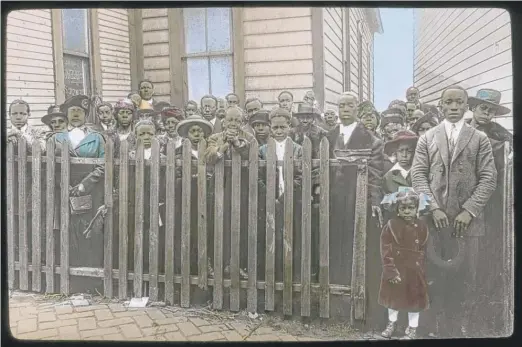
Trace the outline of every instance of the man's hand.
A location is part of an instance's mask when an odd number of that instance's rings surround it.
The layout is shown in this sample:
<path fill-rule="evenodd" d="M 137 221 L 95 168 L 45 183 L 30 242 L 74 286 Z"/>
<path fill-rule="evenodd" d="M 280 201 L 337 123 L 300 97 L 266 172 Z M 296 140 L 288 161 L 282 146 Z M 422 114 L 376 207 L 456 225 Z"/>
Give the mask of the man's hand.
<path fill-rule="evenodd" d="M 468 228 L 473 218 L 473 216 L 466 210 L 464 210 L 458 214 L 454 221 L 454 225 L 456 232 L 456 237 L 461 238 L 463 237 L 464 233 Z"/>
<path fill-rule="evenodd" d="M 225 133 L 226 141 L 234 145 L 237 140 L 238 142 L 238 132 L 234 129 L 227 129 Z"/>
<path fill-rule="evenodd" d="M 434 221 L 435 226 L 438 231 L 449 226 L 449 222 L 447 216 L 444 211 L 441 210 L 441 209 L 437 209 L 432 212 L 433 223 Z"/>
<path fill-rule="evenodd" d="M 393 284 L 397 284 L 401 282 L 401 279 L 399 275 L 396 276 L 396 277 L 389 280 L 390 283 Z"/>
<path fill-rule="evenodd" d="M 378 219 L 378 224 L 381 229 L 383 225 L 383 221 L 382 212 L 379 206 L 372 206 L 372 217 L 377 217 Z"/>

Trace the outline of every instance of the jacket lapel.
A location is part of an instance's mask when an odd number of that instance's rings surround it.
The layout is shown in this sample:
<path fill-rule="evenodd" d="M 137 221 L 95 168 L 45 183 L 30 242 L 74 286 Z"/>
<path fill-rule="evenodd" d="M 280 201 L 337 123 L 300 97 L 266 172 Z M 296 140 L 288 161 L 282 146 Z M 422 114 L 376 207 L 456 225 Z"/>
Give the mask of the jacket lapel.
<path fill-rule="evenodd" d="M 408 182 L 408 180 L 404 178 L 399 170 L 396 170 L 392 171 L 392 180 L 401 186 L 405 186 L 407 187 L 411 186 L 411 182 Z M 407 177 L 411 177 L 409 173 Z"/>
<path fill-rule="evenodd" d="M 442 158 L 442 160 L 446 168 L 450 166 L 448 164 L 449 160 L 449 153 L 448 142 L 445 130 L 444 124 L 440 124 L 437 129 L 434 139 L 436 143 Z"/>
<path fill-rule="evenodd" d="M 457 142 L 452 158 L 451 163 L 454 163 L 453 162 L 467 145 L 469 142 L 473 134 L 473 130 L 468 124 L 464 123 L 458 138 Z"/>

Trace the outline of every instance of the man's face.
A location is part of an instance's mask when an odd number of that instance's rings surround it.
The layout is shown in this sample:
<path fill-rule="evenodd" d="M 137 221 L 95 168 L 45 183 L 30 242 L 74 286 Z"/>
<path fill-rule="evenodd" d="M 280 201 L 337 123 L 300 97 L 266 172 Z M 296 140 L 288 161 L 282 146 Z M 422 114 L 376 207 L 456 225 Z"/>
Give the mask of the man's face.
<path fill-rule="evenodd" d="M 216 101 L 215 100 L 210 98 L 207 98 L 202 100 L 201 105 L 201 109 L 203 117 L 210 121 L 210 120 L 214 119 L 217 107 Z"/>
<path fill-rule="evenodd" d="M 153 94 L 153 88 L 151 83 L 147 82 L 143 82 L 140 87 L 140 94 L 141 98 L 145 100 L 149 100 L 152 98 Z"/>
<path fill-rule="evenodd" d="M 384 126 L 383 131 L 385 136 L 387 140 L 392 140 L 394 136 L 397 132 L 403 128 L 403 126 L 399 123 L 391 122 L 393 123 L 388 123 Z"/>
<path fill-rule="evenodd" d="M 326 111 L 324 115 L 325 122 L 329 125 L 333 125 L 337 123 L 337 118 L 338 118 L 335 112 L 333 111 Z"/>
<path fill-rule="evenodd" d="M 192 144 L 198 144 L 203 138 L 204 140 L 204 132 L 202 128 L 198 125 L 191 125 L 187 133 L 187 136 L 189 140 L 190 140 Z"/>
<path fill-rule="evenodd" d="M 419 92 L 417 88 L 412 88 L 407 91 L 406 99 L 407 97 L 408 102 L 417 103 L 418 103 L 419 99 Z"/>
<path fill-rule="evenodd" d="M 357 99 L 350 95 L 343 95 L 339 100 L 339 118 L 343 121 L 353 123 L 356 119 L 357 103 Z"/>
<path fill-rule="evenodd" d="M 235 95 L 229 95 L 227 99 L 227 103 L 229 107 L 232 106 L 238 106 L 239 102 L 238 97 Z"/>
<path fill-rule="evenodd" d="M 302 127 L 306 128 L 312 125 L 314 119 L 313 115 L 308 114 L 306 115 L 302 115 L 304 116 L 299 117 L 299 122 Z"/>
<path fill-rule="evenodd" d="M 135 106 L 135 107 L 139 108 L 140 105 L 142 100 L 141 95 L 137 93 L 134 93 L 130 95 L 130 99 Z"/>
<path fill-rule="evenodd" d="M 415 202 L 411 200 L 407 200 L 399 204 L 398 209 L 398 216 L 406 221 L 411 221 L 416 217 L 417 211 L 417 207 Z"/>
<path fill-rule="evenodd" d="M 98 114 L 97 112 L 98 117 L 103 124 L 109 124 L 112 122 L 113 116 L 111 110 L 108 106 L 102 106 L 98 108 Z"/>
<path fill-rule="evenodd" d="M 424 116 L 424 113 L 420 110 L 416 109 L 412 114 L 407 116 L 407 122 L 409 125 L 413 125 L 417 120 Z"/>
<path fill-rule="evenodd" d="M 280 116 L 276 116 L 271 119 L 270 130 L 271 128 L 272 137 L 277 141 L 281 141 L 287 138 L 290 129 L 289 122 L 285 117 Z"/>
<path fill-rule="evenodd" d="M 255 132 L 256 136 L 263 137 L 267 137 L 269 134 L 270 128 L 269 124 L 267 124 L 263 122 L 256 122 L 253 124 L 253 128 Z"/>
<path fill-rule="evenodd" d="M 419 126 L 418 131 L 417 130 L 419 136 L 423 135 L 424 134 L 430 129 L 434 126 L 428 122 L 424 122 Z"/>
<path fill-rule="evenodd" d="M 53 132 L 60 132 L 66 130 L 67 126 L 67 121 L 64 117 L 56 116 L 54 117 L 52 117 L 50 121 L 50 126 Z"/>
<path fill-rule="evenodd" d="M 307 93 L 304 98 L 303 100 L 304 102 L 305 103 L 311 106 L 313 106 L 315 99 L 313 93 Z"/>
<path fill-rule="evenodd" d="M 398 147 L 395 153 L 397 160 L 398 163 L 405 169 L 409 169 L 411 166 L 413 159 L 415 151 L 415 149 L 410 145 L 403 143 L 398 146 Z"/>
<path fill-rule="evenodd" d="M 290 112 L 292 111 L 292 107 L 293 101 L 292 97 L 287 93 L 283 93 L 279 98 L 279 106 L 284 109 L 285 109 Z"/>
<path fill-rule="evenodd" d="M 11 106 L 10 116 L 10 120 L 13 125 L 18 128 L 20 128 L 27 124 L 27 121 L 29 116 L 28 107 L 24 104 L 15 104 Z"/>
<path fill-rule="evenodd" d="M 73 106 L 68 108 L 67 113 L 68 123 L 73 127 L 79 127 L 85 124 L 85 121 L 86 113 L 84 109 L 78 106 Z"/>
<path fill-rule="evenodd" d="M 125 128 L 129 126 L 131 124 L 132 120 L 132 111 L 128 109 L 120 109 L 117 114 L 117 120 L 120 126 L 124 127 Z"/>
<path fill-rule="evenodd" d="M 177 135 L 176 128 L 179 122 L 179 121 L 177 118 L 173 117 L 169 117 L 164 121 L 164 125 L 165 129 L 170 136 L 175 136 Z"/>
<path fill-rule="evenodd" d="M 235 108 L 229 108 L 226 113 L 225 120 L 225 125 L 226 129 L 232 129 L 239 130 L 241 127 L 243 123 L 243 118 L 239 110 Z"/>
<path fill-rule="evenodd" d="M 142 125 L 137 128 L 136 130 L 136 134 L 137 138 L 142 140 L 145 148 L 150 148 L 152 143 L 152 138 L 154 137 L 155 133 L 155 127 L 152 125 L 145 124 L 147 125 Z"/>
<path fill-rule="evenodd" d="M 361 123 L 369 130 L 374 131 L 377 127 L 378 122 L 377 119 L 373 113 L 369 112 L 367 112 L 362 115 L 360 119 Z"/>
<path fill-rule="evenodd" d="M 412 102 L 408 102 L 407 104 L 406 102 L 406 110 L 407 116 L 411 116 L 416 109 L 417 109 L 417 105 L 416 104 Z"/>
<path fill-rule="evenodd" d="M 490 123 L 497 111 L 498 107 L 488 104 L 485 103 L 477 105 L 473 111 L 473 116 L 476 122 L 480 125 L 484 125 Z"/>
<path fill-rule="evenodd" d="M 462 119 L 468 107 L 467 98 L 465 91 L 458 89 L 448 89 L 443 93 L 442 100 L 442 111 L 445 119 L 452 123 L 457 122 Z"/>
<path fill-rule="evenodd" d="M 187 117 L 192 115 L 196 114 L 197 110 L 197 106 L 191 103 L 189 105 L 188 103 L 185 109 L 185 112 L 187 116 Z"/>
<path fill-rule="evenodd" d="M 261 110 L 262 106 L 260 101 L 256 100 L 255 100 L 246 104 L 245 108 L 246 108 L 247 117 L 250 118 L 252 115 L 260 110 Z"/>

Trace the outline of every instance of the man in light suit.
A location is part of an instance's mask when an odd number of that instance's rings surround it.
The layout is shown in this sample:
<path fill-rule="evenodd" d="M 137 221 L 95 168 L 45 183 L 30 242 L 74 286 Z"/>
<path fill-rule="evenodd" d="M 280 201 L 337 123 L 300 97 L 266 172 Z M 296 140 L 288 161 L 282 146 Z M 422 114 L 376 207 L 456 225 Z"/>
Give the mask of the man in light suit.
<path fill-rule="evenodd" d="M 497 175 L 490 142 L 485 134 L 471 127 L 462 119 L 468 107 L 468 96 L 466 90 L 459 86 L 450 86 L 443 91 L 441 97 L 441 108 L 445 119 L 440 124 L 429 130 L 419 138 L 412 167 L 412 184 L 416 192 L 427 194 L 432 200 L 431 212 L 434 226 L 441 234 L 441 239 L 449 234 L 459 238 L 465 238 L 465 256 L 454 278 L 446 277 L 446 286 L 441 286 L 439 292 L 434 293 L 445 307 L 439 307 L 442 315 L 448 314 L 450 308 L 457 310 L 456 315 L 458 319 L 455 323 L 463 336 L 468 336 L 469 325 L 476 293 L 477 266 L 479 257 L 479 242 L 485 231 L 483 210 L 495 188 Z M 454 306 L 448 299 L 458 299 Z"/>

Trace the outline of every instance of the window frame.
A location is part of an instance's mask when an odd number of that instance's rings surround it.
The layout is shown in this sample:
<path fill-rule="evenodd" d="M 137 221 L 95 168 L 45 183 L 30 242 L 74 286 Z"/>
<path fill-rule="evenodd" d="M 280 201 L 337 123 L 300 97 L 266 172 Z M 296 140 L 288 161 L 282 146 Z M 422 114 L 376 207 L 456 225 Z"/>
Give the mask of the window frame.
<path fill-rule="evenodd" d="M 185 44 L 186 40 L 184 18 L 184 8 L 181 9 L 180 42 L 181 50 L 182 80 L 182 99 L 184 104 L 190 100 L 189 96 L 188 65 L 188 60 L 192 58 L 207 58 L 208 64 L 209 85 L 208 86 L 209 94 L 213 95 L 212 90 L 212 77 L 210 60 L 214 57 L 230 57 L 232 76 L 232 88 L 231 92 L 233 92 L 235 88 L 237 76 L 237 72 L 235 66 L 236 51 L 234 25 L 234 8 L 230 7 L 221 7 L 229 10 L 230 18 L 229 32 L 230 44 L 230 50 L 208 52 L 208 47 L 206 52 L 192 53 L 187 53 Z M 205 9 L 205 38 L 207 46 L 208 46 L 208 9 L 212 7 L 201 7 Z M 215 95 L 217 97 L 226 97 L 222 96 Z M 200 100 L 193 100 L 199 103 Z"/>

